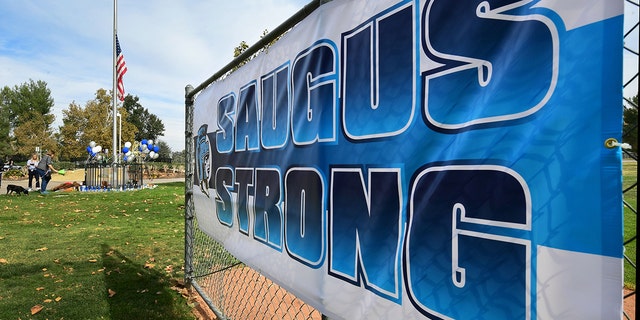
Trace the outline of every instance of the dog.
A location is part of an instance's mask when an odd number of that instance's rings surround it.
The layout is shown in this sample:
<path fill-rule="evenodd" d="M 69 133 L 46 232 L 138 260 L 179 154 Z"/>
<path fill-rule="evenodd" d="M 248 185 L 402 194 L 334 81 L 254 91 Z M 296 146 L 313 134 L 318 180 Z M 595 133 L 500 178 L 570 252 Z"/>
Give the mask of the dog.
<path fill-rule="evenodd" d="M 19 196 L 22 192 L 23 193 L 26 195 L 28 195 L 29 191 L 24 188 L 20 186 L 11 184 L 10 184 L 6 186 L 7 191 L 7 195 L 14 192 L 18 194 Z"/>

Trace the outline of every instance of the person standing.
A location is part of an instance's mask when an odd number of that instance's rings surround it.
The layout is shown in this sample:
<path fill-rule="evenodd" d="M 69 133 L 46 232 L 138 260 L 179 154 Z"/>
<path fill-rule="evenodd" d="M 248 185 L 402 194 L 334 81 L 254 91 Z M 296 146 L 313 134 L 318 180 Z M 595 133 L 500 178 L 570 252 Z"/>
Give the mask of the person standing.
<path fill-rule="evenodd" d="M 28 191 L 32 191 L 32 185 L 33 179 L 35 179 L 36 185 L 35 184 L 36 189 L 40 188 L 40 181 L 38 172 L 36 170 L 36 165 L 37 167 L 39 160 L 38 161 L 38 156 L 37 154 L 33 154 L 31 158 L 27 161 L 28 175 Z"/>
<path fill-rule="evenodd" d="M 57 171 L 53 166 L 53 157 L 55 156 L 55 152 L 52 150 L 48 150 L 44 156 L 40 160 L 36 168 L 38 173 L 41 178 L 41 191 L 40 189 L 41 194 L 47 194 L 46 188 L 48 183 L 51 179 L 51 175 L 53 171 Z"/>

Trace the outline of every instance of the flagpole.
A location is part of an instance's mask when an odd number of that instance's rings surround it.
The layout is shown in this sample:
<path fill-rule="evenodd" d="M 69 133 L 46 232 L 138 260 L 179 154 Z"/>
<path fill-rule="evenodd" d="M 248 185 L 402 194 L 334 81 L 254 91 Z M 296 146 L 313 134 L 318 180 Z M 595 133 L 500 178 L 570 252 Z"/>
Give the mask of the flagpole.
<path fill-rule="evenodd" d="M 113 105 L 112 111 L 113 129 L 112 150 L 113 160 L 112 181 L 111 185 L 115 188 L 116 187 L 115 182 L 117 181 L 116 174 L 117 149 L 116 138 L 117 131 L 116 130 L 117 98 L 117 73 L 116 69 L 117 61 L 116 45 L 117 29 L 117 0 L 114 0 L 113 25 L 113 61 L 112 65 L 113 83 L 112 99 Z"/>

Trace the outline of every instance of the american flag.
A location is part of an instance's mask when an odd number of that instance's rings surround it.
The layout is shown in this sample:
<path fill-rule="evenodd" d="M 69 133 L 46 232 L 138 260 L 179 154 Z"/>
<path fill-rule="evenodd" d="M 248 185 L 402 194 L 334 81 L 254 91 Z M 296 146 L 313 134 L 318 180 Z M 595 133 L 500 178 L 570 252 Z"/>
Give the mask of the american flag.
<path fill-rule="evenodd" d="M 117 85 L 118 97 L 120 101 L 124 101 L 124 90 L 123 77 L 127 70 L 126 64 L 121 49 L 118 38 L 116 34 L 116 69 Z"/>

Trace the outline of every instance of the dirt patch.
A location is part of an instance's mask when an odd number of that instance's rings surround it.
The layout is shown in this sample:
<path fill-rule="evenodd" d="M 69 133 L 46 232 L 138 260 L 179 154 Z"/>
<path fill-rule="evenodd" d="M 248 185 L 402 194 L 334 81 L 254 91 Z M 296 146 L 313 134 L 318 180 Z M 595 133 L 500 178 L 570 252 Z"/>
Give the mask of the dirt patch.
<path fill-rule="evenodd" d="M 636 319 L 635 314 L 636 316 L 636 295 L 634 294 L 623 300 L 623 307 L 626 314 L 629 318 L 628 319 L 635 320 Z M 628 289 L 624 289 L 624 296 L 626 297 L 627 295 L 632 293 L 633 291 Z M 623 315 L 622 319 L 627 319 L 624 315 Z"/>
<path fill-rule="evenodd" d="M 64 175 L 58 174 L 56 173 L 52 174 L 52 178 L 51 181 L 59 181 L 80 182 L 84 181 L 85 177 L 85 170 L 83 169 L 78 169 L 76 170 L 66 170 L 65 174 Z"/>

